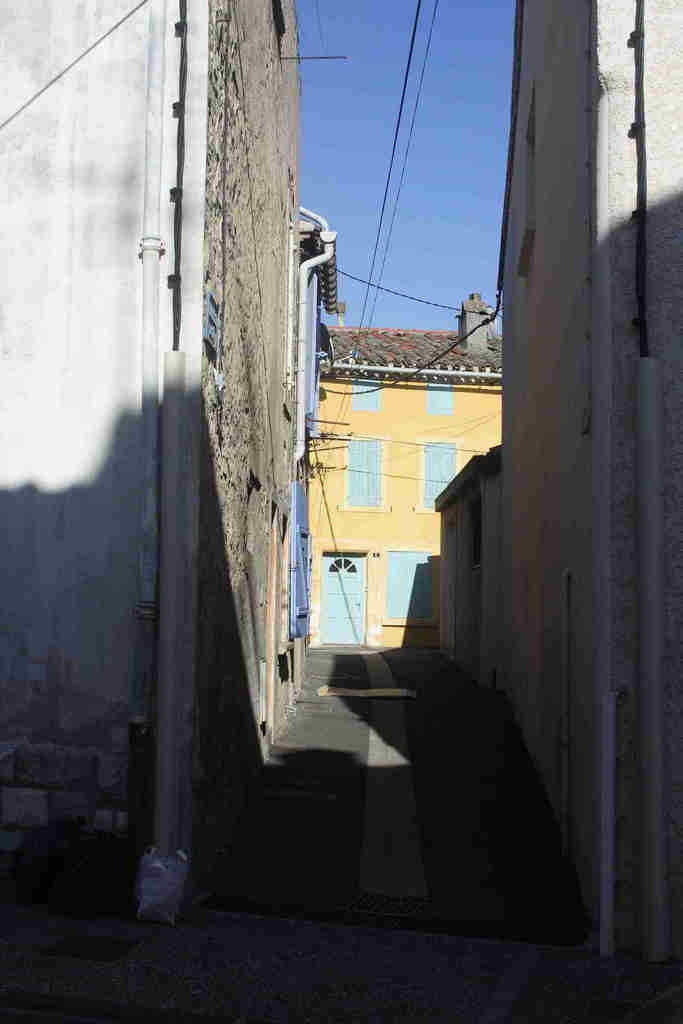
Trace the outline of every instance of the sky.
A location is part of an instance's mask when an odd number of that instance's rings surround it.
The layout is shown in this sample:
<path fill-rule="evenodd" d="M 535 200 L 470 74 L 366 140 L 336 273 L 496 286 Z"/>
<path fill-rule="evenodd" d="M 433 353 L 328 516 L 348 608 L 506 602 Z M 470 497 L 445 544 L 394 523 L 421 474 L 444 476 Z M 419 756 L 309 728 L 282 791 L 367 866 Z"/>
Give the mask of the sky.
<path fill-rule="evenodd" d="M 495 303 L 500 228 L 506 165 L 512 56 L 514 0 L 440 0 L 402 189 L 382 281 L 383 286 L 455 307 L 472 292 L 480 292 L 487 302 Z M 304 61 L 300 63 L 302 128 L 299 192 L 301 205 L 323 214 L 337 233 L 337 268 L 364 279 L 368 278 L 388 168 L 417 0 L 297 0 L 301 56 L 347 55 L 344 61 Z M 435 0 L 422 2 L 394 167 L 373 281 L 378 277 L 401 169 Z M 454 329 L 456 313 L 379 293 L 372 317 L 375 290 L 371 292 L 362 326 L 438 329 Z M 339 299 L 347 302 L 346 325 L 359 325 L 366 287 L 339 275 Z"/>

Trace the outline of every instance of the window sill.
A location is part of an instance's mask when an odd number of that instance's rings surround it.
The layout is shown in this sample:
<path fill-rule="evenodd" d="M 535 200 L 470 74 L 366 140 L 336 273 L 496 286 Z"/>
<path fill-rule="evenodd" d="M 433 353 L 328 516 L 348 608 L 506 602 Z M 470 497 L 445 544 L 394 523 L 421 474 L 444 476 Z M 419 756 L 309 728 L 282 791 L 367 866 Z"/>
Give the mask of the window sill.
<path fill-rule="evenodd" d="M 342 504 L 344 505 L 337 505 L 337 511 L 344 512 L 381 513 L 392 512 L 392 506 L 353 506 Z"/>
<path fill-rule="evenodd" d="M 440 514 L 436 510 L 432 508 L 418 507 L 413 507 L 413 513 L 420 515 L 436 515 Z"/>

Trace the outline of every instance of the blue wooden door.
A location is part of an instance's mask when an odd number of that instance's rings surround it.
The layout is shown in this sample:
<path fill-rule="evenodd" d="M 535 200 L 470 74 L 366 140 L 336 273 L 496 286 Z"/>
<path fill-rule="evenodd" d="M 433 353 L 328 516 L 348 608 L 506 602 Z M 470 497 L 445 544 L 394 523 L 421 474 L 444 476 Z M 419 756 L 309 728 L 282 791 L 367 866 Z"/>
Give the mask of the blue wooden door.
<path fill-rule="evenodd" d="M 365 557 L 356 555 L 334 554 L 323 556 L 323 597 L 321 623 L 321 642 L 331 644 L 365 644 Z"/>

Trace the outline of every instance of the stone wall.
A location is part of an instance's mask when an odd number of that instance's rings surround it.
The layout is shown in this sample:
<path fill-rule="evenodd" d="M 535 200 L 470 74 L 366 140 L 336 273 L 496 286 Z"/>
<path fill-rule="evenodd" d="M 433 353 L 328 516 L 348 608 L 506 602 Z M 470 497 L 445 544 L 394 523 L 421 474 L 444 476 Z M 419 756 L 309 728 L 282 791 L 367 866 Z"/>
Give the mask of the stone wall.
<path fill-rule="evenodd" d="M 125 728 L 122 732 L 120 747 L 117 751 L 104 754 L 94 747 L 77 747 L 46 743 L 34 744 L 23 738 L 0 744 L 0 821 L 3 828 L 21 830 L 46 823 L 55 817 L 78 815 L 84 817 L 89 825 L 108 830 L 125 828 L 127 824 L 126 801 L 127 771 L 127 736 Z"/>
<path fill-rule="evenodd" d="M 205 269 L 206 288 L 219 304 L 221 324 L 216 346 L 206 344 L 202 375 L 203 423 L 201 481 L 198 652 L 195 739 L 195 850 L 200 869 L 209 867 L 217 846 L 228 843 L 251 783 L 255 780 L 268 744 L 282 723 L 290 682 L 281 678 L 278 666 L 285 664 L 281 606 L 286 550 L 283 545 L 289 510 L 293 416 L 285 401 L 290 226 L 296 212 L 299 77 L 296 62 L 279 60 L 279 53 L 298 51 L 294 2 L 283 2 L 285 33 L 279 35 L 270 0 L 231 4 L 215 0 L 210 4 Z M 278 549 L 271 564 L 271 536 Z"/>

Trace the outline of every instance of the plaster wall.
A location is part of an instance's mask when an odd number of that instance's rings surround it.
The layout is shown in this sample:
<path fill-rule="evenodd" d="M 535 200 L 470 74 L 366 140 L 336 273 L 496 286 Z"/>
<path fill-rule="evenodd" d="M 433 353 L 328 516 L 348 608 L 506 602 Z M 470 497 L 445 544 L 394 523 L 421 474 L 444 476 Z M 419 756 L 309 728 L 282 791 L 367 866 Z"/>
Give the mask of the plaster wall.
<path fill-rule="evenodd" d="M 590 158 L 589 101 L 589 66 L 584 54 L 590 42 L 589 7 L 532 1 L 524 3 L 524 38 L 504 283 L 503 432 L 503 687 L 508 691 L 558 817 L 562 816 L 563 764 L 561 753 L 563 648 L 570 651 L 572 707 L 568 786 L 573 824 L 571 847 L 589 904 L 595 891 L 592 805 L 584 797 L 593 787 L 591 532 L 591 388 L 589 359 L 591 198 L 588 162 Z M 568 626 L 563 636 L 563 576 L 571 573 L 573 602 Z M 531 256 L 525 268 L 521 259 L 527 231 L 535 231 Z"/>
<path fill-rule="evenodd" d="M 8 781 L 43 787 L 52 807 L 58 802 L 53 790 L 77 785 L 86 792 L 89 812 L 96 798 L 115 805 L 124 802 L 128 709 L 135 659 L 138 540 L 141 520 L 139 464 L 141 265 L 136 256 L 141 230 L 145 137 L 147 11 L 143 7 L 107 36 L 107 31 L 130 11 L 130 4 L 115 0 L 105 8 L 88 0 L 76 0 L 67 10 L 60 3 L 6 5 L 0 56 L 4 70 L 0 117 L 3 127 L 3 273 L 0 285 L 4 395 L 0 417 L 3 454 L 0 483 L 0 502 L 8 536 L 0 586 L 0 737 L 21 742 L 17 761 L 6 764 Z M 49 86 L 52 80 L 99 38 L 100 43 Z M 83 764 L 77 773 L 62 769 L 66 757 Z"/>
<path fill-rule="evenodd" d="M 501 669 L 500 661 L 501 605 L 502 586 L 500 561 L 501 551 L 501 481 L 499 473 L 494 475 L 478 475 L 454 497 L 449 505 L 442 510 L 441 583 L 441 647 L 469 677 L 484 685 L 498 686 Z M 473 503 L 478 496 L 481 501 L 481 558 L 476 565 L 473 560 L 474 541 L 473 518 Z"/>
<path fill-rule="evenodd" d="M 321 450 L 312 456 L 314 471 L 309 490 L 310 515 L 313 549 L 311 643 L 321 643 L 321 569 L 323 553 L 338 551 L 366 554 L 366 643 L 370 646 L 439 646 L 440 515 L 424 506 L 424 443 L 447 442 L 457 446 L 457 473 L 473 455 L 482 453 L 500 442 L 500 389 L 496 387 L 456 387 L 453 415 L 428 415 L 425 385 L 390 385 L 382 390 L 380 410 L 375 412 L 352 410 L 351 385 L 340 381 L 322 381 L 319 418 L 332 424 L 324 428 L 342 436 L 381 438 L 381 505 L 373 509 L 350 508 L 347 501 L 347 446 L 343 440 L 331 440 L 314 445 Z M 394 550 L 429 552 L 432 558 L 432 621 L 393 620 L 386 616 L 387 598 L 388 552 Z"/>
<path fill-rule="evenodd" d="M 617 945 L 639 949 L 638 779 L 637 718 L 638 625 L 635 496 L 635 444 L 638 338 L 634 326 L 636 151 L 629 130 L 634 118 L 634 52 L 626 43 L 634 27 L 635 5 L 604 0 L 578 11 L 561 4 L 526 1 L 515 159 L 506 254 L 503 449 L 505 680 L 559 816 L 568 811 L 569 838 L 589 906 L 597 913 L 598 855 L 592 794 L 598 783 L 596 731 L 600 694 L 610 688 L 618 691 L 617 810 Z M 681 82 L 680 44 L 683 14 L 677 4 L 663 0 L 646 4 L 645 98 L 648 181 L 648 317 L 652 354 L 659 358 L 663 376 L 665 561 L 665 658 L 669 768 L 670 871 L 674 950 L 683 949 L 680 894 L 682 857 L 680 649 L 681 453 L 680 318 L 681 256 L 674 237 L 681 235 L 682 142 L 671 129 Z M 608 115 L 608 230 L 604 244 L 610 276 L 611 316 L 605 334 L 591 336 L 591 245 L 595 229 L 595 104 L 599 82 L 606 92 Z M 562 761 L 557 755 L 563 656 L 569 665 L 570 750 L 569 807 L 561 807 Z M 519 275 L 519 254 L 527 225 L 531 159 L 534 163 L 535 243 L 529 274 Z M 563 571 L 571 575 L 571 599 L 567 630 L 562 630 L 564 596 L 559 583 Z M 536 149 L 526 142 L 527 118 L 534 86 L 536 110 Z M 606 604 L 591 608 L 593 593 L 601 593 Z M 603 669 L 598 679 L 594 655 Z"/>

